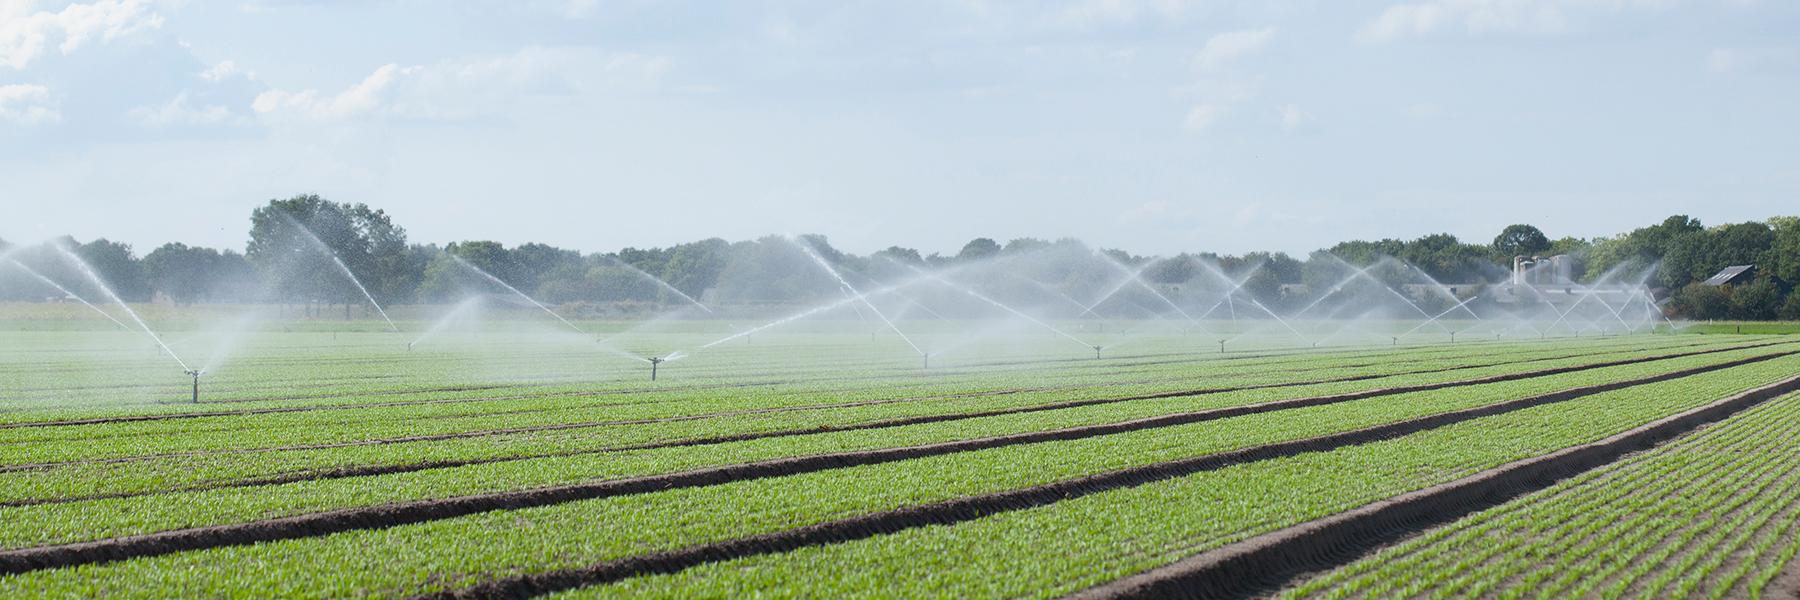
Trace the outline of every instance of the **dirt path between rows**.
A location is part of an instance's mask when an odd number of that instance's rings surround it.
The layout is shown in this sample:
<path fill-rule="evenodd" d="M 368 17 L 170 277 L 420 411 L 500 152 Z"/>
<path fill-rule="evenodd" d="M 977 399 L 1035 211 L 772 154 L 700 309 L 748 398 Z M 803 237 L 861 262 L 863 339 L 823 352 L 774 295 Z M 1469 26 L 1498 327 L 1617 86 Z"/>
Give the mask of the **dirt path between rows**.
<path fill-rule="evenodd" d="M 1547 487 L 1563 479 L 1611 463 L 1624 455 L 1645 449 L 1800 388 L 1800 375 L 1750 390 L 1594 442 L 1503 465 L 1455 481 L 1408 493 L 1332 516 L 1303 523 L 1234 543 L 1162 567 L 1072 594 L 1069 598 L 1084 600 L 1123 598 L 1197 598 L 1246 597 L 1277 588 L 1304 572 L 1323 570 L 1347 564 L 1390 542 Z"/>

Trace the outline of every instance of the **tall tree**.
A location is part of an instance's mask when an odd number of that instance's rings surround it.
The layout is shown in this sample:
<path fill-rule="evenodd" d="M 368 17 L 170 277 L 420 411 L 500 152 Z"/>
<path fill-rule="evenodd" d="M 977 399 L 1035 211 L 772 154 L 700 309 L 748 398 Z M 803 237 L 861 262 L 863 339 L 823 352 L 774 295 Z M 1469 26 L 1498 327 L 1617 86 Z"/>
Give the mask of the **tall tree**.
<path fill-rule="evenodd" d="M 151 300 L 152 290 L 144 274 L 141 263 L 133 254 L 130 245 L 101 238 L 74 248 L 75 254 L 91 267 L 104 282 L 119 296 L 126 301 L 141 302 Z"/>
<path fill-rule="evenodd" d="M 959 261 L 968 261 L 985 259 L 997 255 L 1001 249 L 1000 245 L 991 238 L 976 238 L 964 245 L 956 257 Z"/>
<path fill-rule="evenodd" d="M 1552 244 L 1545 234 L 1535 226 L 1524 224 L 1515 224 L 1507 227 L 1495 238 L 1492 244 L 1496 257 L 1506 260 L 1519 255 L 1532 256 L 1541 254 L 1551 249 Z"/>
<path fill-rule="evenodd" d="M 144 269 L 150 282 L 156 290 L 178 304 L 190 304 L 211 297 L 216 280 L 222 275 L 223 260 L 221 254 L 213 249 L 189 246 L 179 243 L 168 243 L 150 252 L 143 260 Z"/>
<path fill-rule="evenodd" d="M 263 272 L 277 298 L 289 301 L 320 301 L 353 304 L 364 302 L 362 293 L 335 263 L 339 261 L 360 280 L 371 281 L 370 290 L 401 298 L 407 291 L 387 282 L 408 279 L 404 270 L 411 267 L 404 229 L 394 224 L 384 211 L 371 209 L 365 204 L 334 203 L 315 195 L 303 195 L 273 201 L 252 211 L 252 232 L 245 256 Z"/>

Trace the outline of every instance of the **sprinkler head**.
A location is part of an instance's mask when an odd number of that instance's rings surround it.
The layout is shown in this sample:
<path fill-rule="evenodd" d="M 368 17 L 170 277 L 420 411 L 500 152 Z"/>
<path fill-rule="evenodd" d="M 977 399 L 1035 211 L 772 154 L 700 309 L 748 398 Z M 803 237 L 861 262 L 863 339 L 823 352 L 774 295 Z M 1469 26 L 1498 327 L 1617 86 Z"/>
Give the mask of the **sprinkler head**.
<path fill-rule="evenodd" d="M 416 342 L 409 342 L 407 345 L 407 349 L 409 352 L 414 350 L 414 346 Z"/>
<path fill-rule="evenodd" d="M 659 357 L 651 357 L 646 359 L 652 367 L 650 380 L 655 381 L 657 377 L 657 368 L 660 363 L 665 361 L 667 358 Z"/>
<path fill-rule="evenodd" d="M 1101 352 L 1104 347 L 1097 345 L 1092 346 L 1094 351 L 1096 360 L 1101 358 Z"/>

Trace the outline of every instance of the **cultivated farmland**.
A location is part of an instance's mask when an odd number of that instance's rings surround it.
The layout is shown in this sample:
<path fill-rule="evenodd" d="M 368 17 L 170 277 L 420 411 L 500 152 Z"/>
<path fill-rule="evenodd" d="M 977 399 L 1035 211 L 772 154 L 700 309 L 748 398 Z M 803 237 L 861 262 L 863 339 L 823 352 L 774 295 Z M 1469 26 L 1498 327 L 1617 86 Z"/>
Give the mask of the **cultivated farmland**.
<path fill-rule="evenodd" d="M 1645 334 L 1315 348 L 1273 343 L 1228 349 L 1178 334 L 1137 337 L 1096 357 L 1045 349 L 1047 334 L 1008 332 L 922 365 L 894 349 L 896 337 L 818 327 L 763 334 L 663 365 L 654 382 L 643 365 L 610 359 L 589 341 L 495 324 L 416 348 L 371 327 L 299 323 L 262 329 L 235 341 L 234 360 L 196 382 L 170 373 L 155 349 L 129 333 L 76 327 L 13 326 L 0 355 L 0 596 L 723 597 L 757 592 L 780 596 L 1110 597 L 1155 594 L 1364 596 L 1490 594 L 1556 589 L 1552 595 L 1752 595 L 1792 585 L 1800 486 L 1793 481 L 1792 433 L 1800 424 L 1800 340 L 1777 335 Z M 657 343 L 690 348 L 732 333 L 715 322 L 670 325 Z"/>

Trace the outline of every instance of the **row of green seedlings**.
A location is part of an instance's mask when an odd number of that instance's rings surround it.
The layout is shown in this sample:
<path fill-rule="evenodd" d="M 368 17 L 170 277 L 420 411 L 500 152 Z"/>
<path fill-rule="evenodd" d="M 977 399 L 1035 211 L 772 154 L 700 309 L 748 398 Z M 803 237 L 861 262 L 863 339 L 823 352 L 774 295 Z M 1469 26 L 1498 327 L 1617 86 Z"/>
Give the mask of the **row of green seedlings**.
<path fill-rule="evenodd" d="M 268 518 L 379 501 L 391 502 L 646 475 L 788 457 L 907 446 L 1123 421 L 1180 412 L 1301 397 L 1307 393 L 1337 393 L 1380 387 L 1370 382 L 1349 382 L 1305 390 L 1256 390 L 1204 398 L 1165 398 L 860 431 L 822 431 L 815 434 L 656 450 L 570 454 L 566 449 L 611 444 L 630 430 L 602 436 L 570 434 L 550 442 L 563 453 L 534 459 L 339 480 L 306 481 L 287 485 L 190 491 L 128 499 L 16 508 L 0 513 L 0 518 L 60 520 L 59 515 L 82 512 L 81 523 L 129 520 L 144 527 L 191 522 L 197 515 L 218 512 L 236 520 Z M 266 478 L 268 474 L 372 464 L 478 459 L 517 451 L 520 443 L 499 445 L 487 440 L 458 440 L 416 444 L 397 444 L 261 455 L 251 462 L 233 454 L 213 457 L 211 462 L 176 457 L 148 464 L 98 464 L 44 471 L 0 474 L 5 493 L 16 499 L 61 498 L 171 489 L 171 485 L 194 487 L 225 481 Z M 1681 358 L 1501 384 L 1487 384 L 1360 401 L 1372 417 L 1393 422 L 1413 413 L 1382 408 L 1403 401 L 1419 410 L 1443 409 L 1442 399 L 1454 400 L 1459 407 L 1700 365 L 1768 351 L 1760 349 Z M 684 438 L 713 432 L 691 421 L 660 424 L 648 434 Z M 181 510 L 165 519 L 126 518 L 168 502 L 205 508 Z M 55 528 L 21 528 L 14 535 L 40 541 L 69 533 Z M 1379 384 L 1422 383 L 1431 380 L 1402 378 Z M 316 460 L 319 454 L 339 461 Z"/>
<path fill-rule="evenodd" d="M 1800 453 L 1791 443 L 1800 430 L 1800 395 L 1791 395 L 1764 405 L 1685 438 L 1542 491 L 1468 517 L 1287 590 L 1286 597 L 1349 598 L 1439 596 L 1551 597 L 1759 597 L 1800 548 L 1793 529 L 1800 520 Z"/>
<path fill-rule="evenodd" d="M 452 589 L 518 573 L 583 567 L 600 561 L 790 529 L 835 519 L 1078 477 L 1082 475 L 1393 420 L 1393 413 L 1430 414 L 1471 404 L 1467 390 L 1404 402 L 1387 399 L 1258 415 L 1191 427 L 1005 448 L 718 485 L 568 503 L 304 539 L 203 550 L 80 568 L 34 572 L 0 579 L 0 591 L 85 595 L 161 589 L 201 595 L 236 595 L 274 590 L 303 595 L 408 595 L 419 591 Z M 943 527 L 924 527 L 858 541 L 696 568 L 672 576 L 640 578 L 617 590 L 689 594 L 772 585 L 801 595 L 831 596 L 879 581 L 900 595 L 1038 595 L 1064 592 L 1159 565 L 1203 549 L 1600 437 L 1788 375 L 1800 362 L 1792 357 L 1506 413 L 1386 441 L 1244 464 Z M 1514 382 L 1498 398 L 1528 395 L 1537 383 Z M 1652 372 L 1622 368 L 1608 378 Z M 403 553 L 369 553 L 367 548 L 401 548 Z M 935 573 L 931 578 L 907 577 L 923 568 Z M 134 524 L 114 521 L 111 527 L 128 532 Z M 183 503 L 187 510 L 204 510 L 204 503 Z"/>

